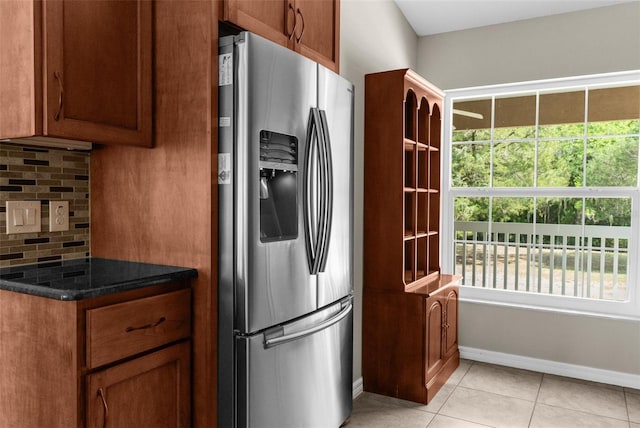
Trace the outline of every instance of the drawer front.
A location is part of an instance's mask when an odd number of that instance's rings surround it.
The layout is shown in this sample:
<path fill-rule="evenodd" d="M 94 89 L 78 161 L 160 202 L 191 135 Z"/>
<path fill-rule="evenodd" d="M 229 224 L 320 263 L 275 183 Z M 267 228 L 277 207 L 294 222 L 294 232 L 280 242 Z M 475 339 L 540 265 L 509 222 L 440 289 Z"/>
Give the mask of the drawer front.
<path fill-rule="evenodd" d="M 169 293 L 130 301 L 94 309 L 86 311 L 86 356 L 88 368 L 93 368 L 152 349 L 177 340 L 190 337 L 191 327 L 191 305 L 190 288 Z"/>

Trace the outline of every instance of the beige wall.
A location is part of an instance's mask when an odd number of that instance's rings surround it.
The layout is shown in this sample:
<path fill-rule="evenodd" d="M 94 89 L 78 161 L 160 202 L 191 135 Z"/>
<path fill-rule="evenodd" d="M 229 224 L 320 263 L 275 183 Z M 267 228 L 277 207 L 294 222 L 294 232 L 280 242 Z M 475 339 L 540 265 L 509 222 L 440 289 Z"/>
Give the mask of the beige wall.
<path fill-rule="evenodd" d="M 448 89 L 561 77 L 640 69 L 640 1 L 616 6 L 432 36 L 420 38 L 418 44 L 418 72 L 443 89 Z M 608 319 L 464 302 L 460 306 L 460 345 L 478 349 L 618 372 L 640 375 L 640 322 Z"/>
<path fill-rule="evenodd" d="M 640 375 L 640 323 L 635 321 L 621 320 L 501 306 L 465 302 L 460 304 L 459 317 L 459 345 L 481 350 L 495 352 L 622 373 Z"/>
<path fill-rule="evenodd" d="M 395 4 L 390 0 L 341 0 L 341 40 L 340 73 L 355 84 L 355 190 L 354 212 L 355 218 L 354 280 L 355 296 L 354 337 L 354 380 L 361 377 L 362 297 L 362 253 L 363 191 L 364 76 L 369 73 L 400 68 L 416 68 L 417 37 Z"/>
<path fill-rule="evenodd" d="M 361 377 L 362 297 L 362 227 L 364 75 L 371 72 L 407 67 L 413 68 L 429 80 L 444 89 L 627 70 L 640 68 L 640 2 L 606 8 L 420 38 L 416 36 L 392 0 L 342 0 L 341 5 L 341 74 L 356 85 L 355 110 L 355 261 L 354 379 Z M 627 373 L 640 374 L 640 323 L 472 303 L 460 303 L 460 345 L 471 348 Z"/>
<path fill-rule="evenodd" d="M 418 72 L 442 89 L 448 89 L 600 73 L 640 69 L 640 1 L 615 6 L 522 21 L 430 36 L 420 38 L 418 45 Z"/>

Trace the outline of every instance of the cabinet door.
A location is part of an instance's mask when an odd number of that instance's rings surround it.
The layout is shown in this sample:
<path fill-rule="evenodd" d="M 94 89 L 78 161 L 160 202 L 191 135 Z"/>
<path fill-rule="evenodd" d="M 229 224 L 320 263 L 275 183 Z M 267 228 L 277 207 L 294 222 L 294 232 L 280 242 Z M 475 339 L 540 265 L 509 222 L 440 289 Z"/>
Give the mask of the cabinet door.
<path fill-rule="evenodd" d="M 190 426 L 190 346 L 188 341 L 109 368 L 87 376 L 87 414 L 87 428 L 129 428 L 133 427 L 146 428 L 186 428 Z"/>
<path fill-rule="evenodd" d="M 292 33 L 294 20 L 294 9 L 293 4 L 285 0 L 225 0 L 223 6 L 223 19 L 240 27 L 281 45 L 287 46 L 289 39 L 288 35 Z"/>
<path fill-rule="evenodd" d="M 0 100 L 4 100 L 0 113 L 0 139 L 31 136 L 40 131 L 37 121 L 36 113 L 39 109 L 38 98 L 42 96 L 37 90 L 36 75 L 35 71 L 40 53 L 39 46 L 33 42 L 40 36 L 36 21 L 39 4 L 35 2 L 23 1 L 0 1 L 0 77 Z"/>
<path fill-rule="evenodd" d="M 442 299 L 436 296 L 426 298 L 427 305 L 426 322 L 426 383 L 439 372 L 442 367 L 443 361 L 443 349 L 445 310 Z"/>
<path fill-rule="evenodd" d="M 44 130 L 46 135 L 104 143 L 152 146 L 152 2 L 143 0 L 101 1 L 65 0 L 44 2 L 45 70 L 44 83 L 45 87 Z"/>
<path fill-rule="evenodd" d="M 444 301 L 445 313 L 445 328 L 444 351 L 444 357 L 447 358 L 457 351 L 458 347 L 457 322 L 458 314 L 458 292 L 457 288 L 449 290 Z"/>
<path fill-rule="evenodd" d="M 296 51 L 338 73 L 339 65 L 339 35 L 340 21 L 339 0 L 295 0 L 295 31 L 292 40 Z"/>

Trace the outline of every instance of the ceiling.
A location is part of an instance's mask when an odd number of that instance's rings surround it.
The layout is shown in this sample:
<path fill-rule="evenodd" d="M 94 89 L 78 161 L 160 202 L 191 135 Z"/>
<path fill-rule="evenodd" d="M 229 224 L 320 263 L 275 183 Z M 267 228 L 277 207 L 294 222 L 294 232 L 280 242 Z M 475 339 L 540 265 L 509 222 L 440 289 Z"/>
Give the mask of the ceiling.
<path fill-rule="evenodd" d="M 418 36 L 422 36 L 479 27 L 539 17 L 559 14 L 631 2 L 627 0 L 394 0 Z"/>

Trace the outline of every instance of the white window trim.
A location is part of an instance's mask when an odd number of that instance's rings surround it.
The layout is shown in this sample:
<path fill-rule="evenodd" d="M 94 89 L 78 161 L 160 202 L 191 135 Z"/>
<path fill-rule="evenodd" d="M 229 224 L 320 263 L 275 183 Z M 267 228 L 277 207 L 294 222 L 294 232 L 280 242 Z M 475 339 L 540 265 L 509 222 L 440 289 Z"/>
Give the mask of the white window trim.
<path fill-rule="evenodd" d="M 443 137 L 441 179 L 442 185 L 441 250 L 443 255 L 441 259 L 443 272 L 454 272 L 454 235 L 454 211 L 453 202 L 456 192 L 451 186 L 451 141 L 453 100 L 472 99 L 495 96 L 551 90 L 568 90 L 588 87 L 637 84 L 640 79 L 640 70 L 516 83 L 457 89 L 446 91 L 443 121 Z M 635 255 L 634 261 L 628 263 L 628 300 L 623 302 L 589 299 L 467 286 L 460 286 L 460 300 L 464 301 L 556 312 L 621 319 L 640 320 L 640 286 L 639 280 L 640 250 L 640 197 L 634 195 L 632 210 L 632 234 L 634 238 L 630 244 L 629 253 Z M 517 195 L 519 189 L 508 188 L 499 190 L 507 195 L 512 194 Z M 478 195 L 487 194 L 481 189 L 477 189 Z M 613 193 L 618 193 L 617 189 L 611 189 Z"/>

